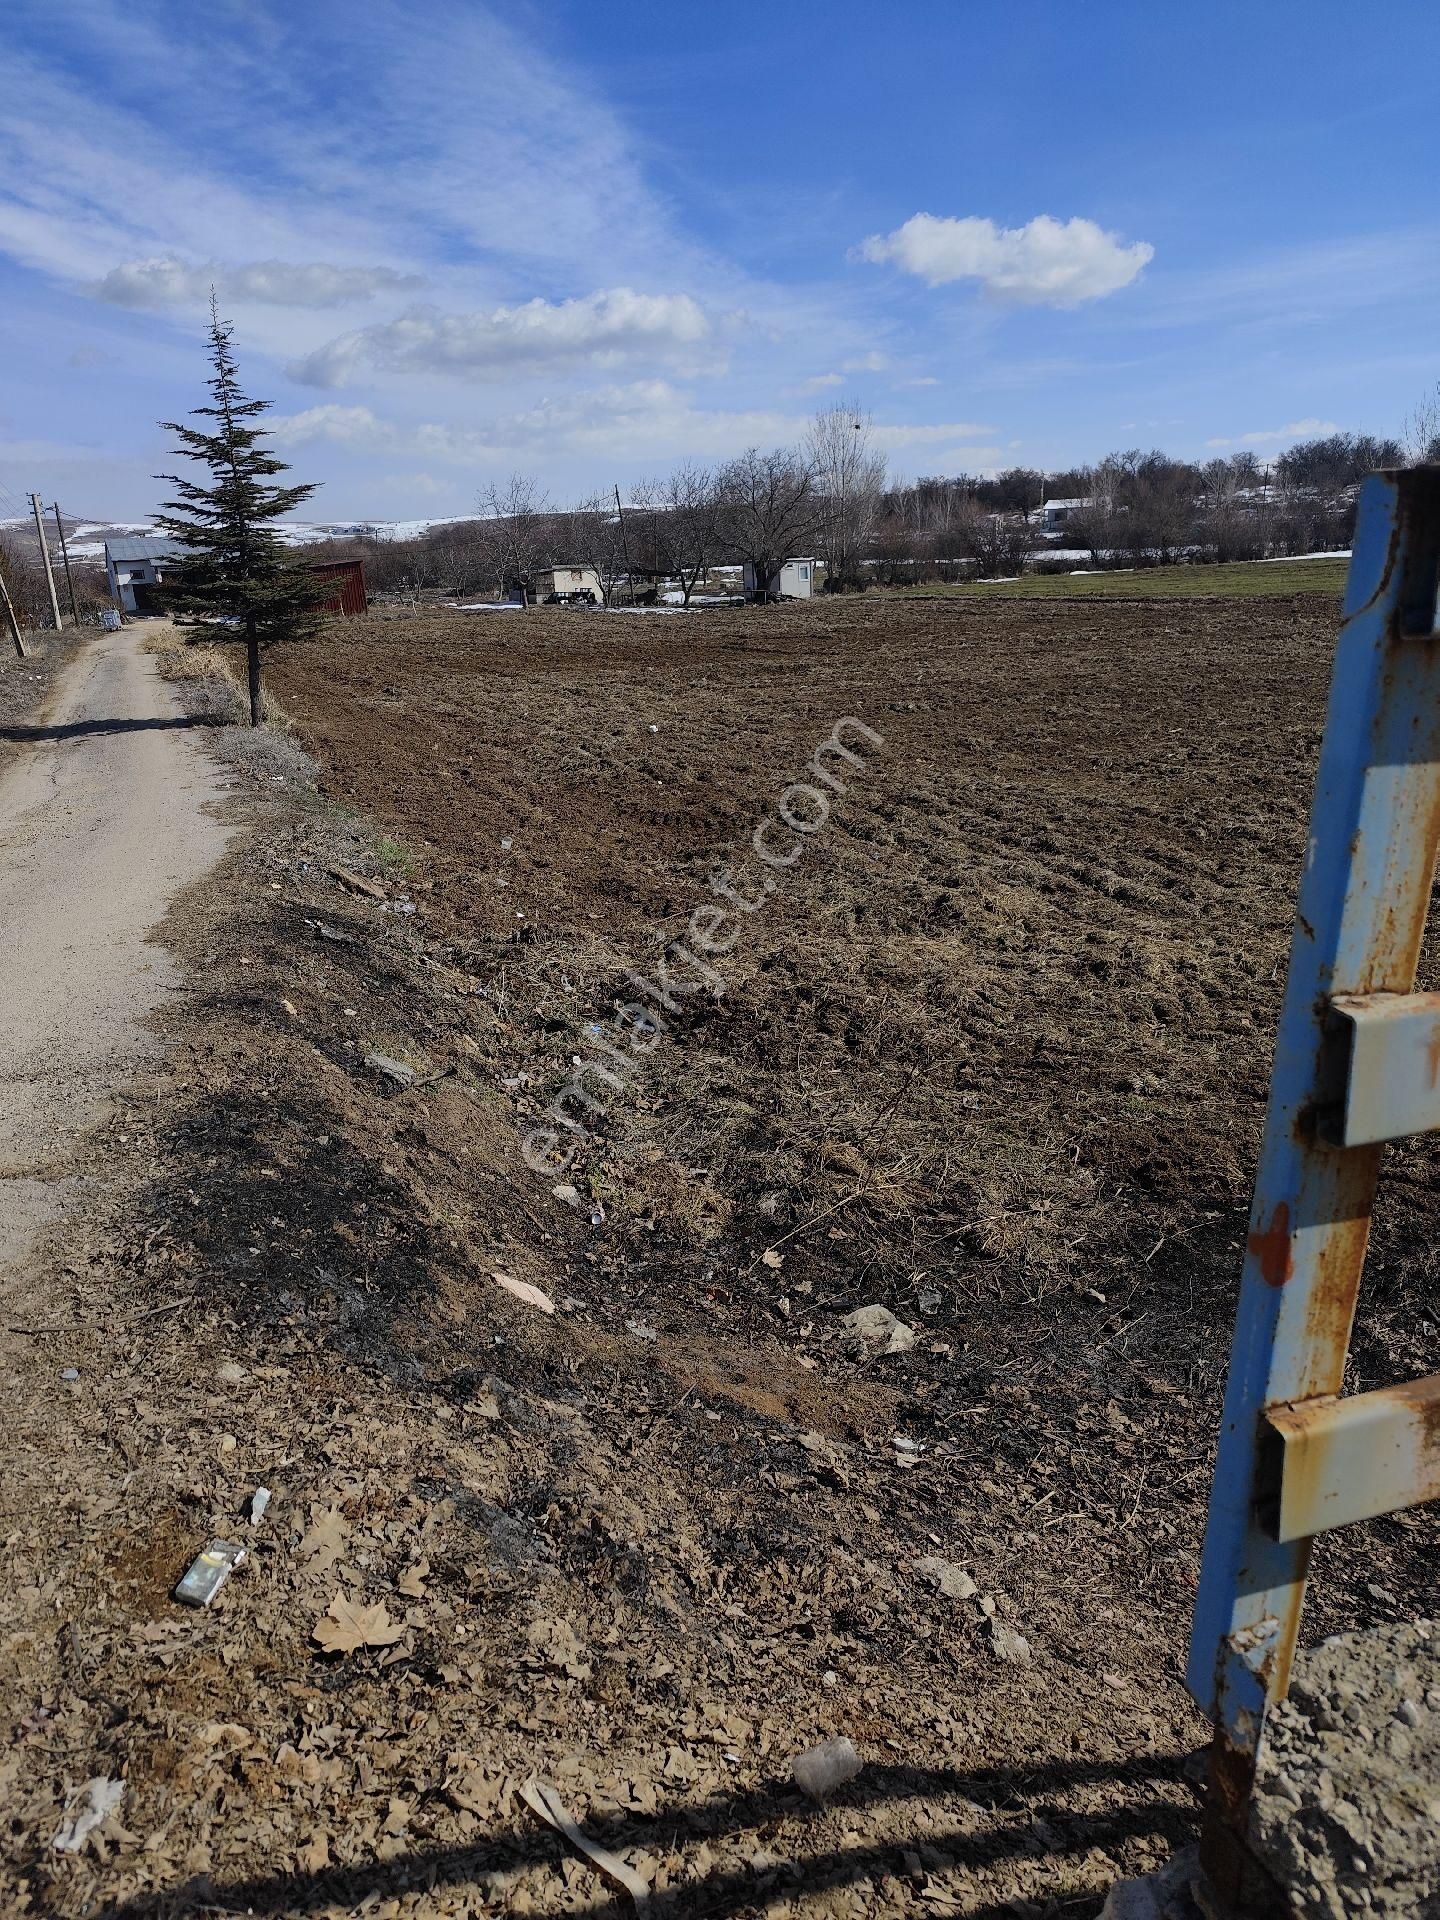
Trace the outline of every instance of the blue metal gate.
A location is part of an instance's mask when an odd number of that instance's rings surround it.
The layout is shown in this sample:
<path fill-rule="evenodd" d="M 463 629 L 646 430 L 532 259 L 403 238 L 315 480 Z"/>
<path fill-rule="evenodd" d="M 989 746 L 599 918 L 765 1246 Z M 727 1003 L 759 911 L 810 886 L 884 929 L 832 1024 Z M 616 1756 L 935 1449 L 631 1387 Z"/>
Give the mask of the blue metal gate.
<path fill-rule="evenodd" d="M 1202 1859 L 1217 1894 L 1238 1901 L 1246 1868 L 1243 1837 L 1266 1708 L 1285 1693 L 1302 1610 L 1311 1540 L 1320 1531 L 1440 1495 L 1440 1378 L 1340 1397 L 1384 1140 L 1440 1127 L 1440 995 L 1412 992 L 1440 843 L 1440 634 L 1436 634 L 1440 535 L 1440 468 L 1373 475 L 1362 489 L 1254 1195 L 1187 1674 L 1190 1691 L 1217 1723 Z"/>

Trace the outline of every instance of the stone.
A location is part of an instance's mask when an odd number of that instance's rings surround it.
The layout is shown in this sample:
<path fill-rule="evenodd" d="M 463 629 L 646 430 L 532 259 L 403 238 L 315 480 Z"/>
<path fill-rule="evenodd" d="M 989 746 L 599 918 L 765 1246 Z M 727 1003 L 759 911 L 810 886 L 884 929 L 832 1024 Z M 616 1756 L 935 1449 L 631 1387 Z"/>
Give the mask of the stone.
<path fill-rule="evenodd" d="M 365 1055 L 365 1065 L 380 1075 L 396 1090 L 410 1088 L 417 1076 L 413 1068 L 382 1053 L 376 1052 Z"/>
<path fill-rule="evenodd" d="M 880 1357 L 907 1352 L 915 1346 L 915 1331 L 880 1303 L 873 1303 L 857 1309 L 845 1316 L 842 1325 L 868 1350 Z"/>
<path fill-rule="evenodd" d="M 975 1596 L 978 1590 L 972 1577 L 960 1567 L 937 1556 L 927 1555 L 916 1562 L 916 1571 L 933 1590 L 948 1598 L 962 1600 Z"/>

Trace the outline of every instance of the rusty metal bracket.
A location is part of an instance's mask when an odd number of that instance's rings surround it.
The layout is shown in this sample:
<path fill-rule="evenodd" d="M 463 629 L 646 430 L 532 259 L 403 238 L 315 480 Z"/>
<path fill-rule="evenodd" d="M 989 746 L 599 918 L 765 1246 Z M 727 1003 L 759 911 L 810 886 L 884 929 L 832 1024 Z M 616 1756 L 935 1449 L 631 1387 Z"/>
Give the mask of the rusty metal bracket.
<path fill-rule="evenodd" d="M 1312 1535 L 1321 1527 L 1405 1504 L 1431 1485 L 1433 1453 L 1398 1409 L 1428 1401 L 1430 1384 L 1339 1402 L 1384 1139 L 1440 1123 L 1440 1001 L 1412 993 L 1440 840 L 1440 641 L 1436 635 L 1440 556 L 1440 467 L 1372 475 L 1361 492 L 1244 1262 L 1187 1674 L 1192 1693 L 1217 1724 L 1207 1841 L 1202 1850 L 1218 1863 L 1242 1843 L 1265 1710 L 1286 1691 L 1303 1602 Z"/>
<path fill-rule="evenodd" d="M 1341 1398 L 1327 1396 L 1297 1405 L 1270 1409 L 1267 1418 L 1280 1443 L 1278 1502 L 1274 1525 L 1279 1542 L 1307 1539 L 1338 1526 L 1400 1510 L 1440 1496 L 1440 1374 L 1419 1381 Z"/>
<path fill-rule="evenodd" d="M 1365 995 L 1334 995 L 1331 1004 L 1337 1041 L 1344 1055 L 1344 1085 L 1339 1097 L 1335 1141 L 1341 1146 L 1358 1146 L 1440 1129 L 1440 993 L 1377 993 Z"/>

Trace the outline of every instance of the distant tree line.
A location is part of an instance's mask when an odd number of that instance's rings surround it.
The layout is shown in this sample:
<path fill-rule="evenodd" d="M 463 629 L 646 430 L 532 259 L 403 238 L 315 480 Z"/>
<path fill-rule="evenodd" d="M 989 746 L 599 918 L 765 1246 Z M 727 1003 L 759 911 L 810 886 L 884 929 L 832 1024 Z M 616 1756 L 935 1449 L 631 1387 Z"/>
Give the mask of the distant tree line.
<path fill-rule="evenodd" d="M 786 558 L 822 557 L 831 590 L 869 585 L 886 475 L 884 454 L 876 448 L 870 418 L 859 407 L 842 404 L 819 411 L 800 446 L 751 450 L 715 467 L 686 461 L 663 477 L 641 479 L 610 495 L 596 494 L 564 507 L 553 502 L 533 478 L 517 473 L 482 490 L 475 517 L 439 524 L 414 539 L 340 540 L 315 549 L 313 558 L 363 557 L 371 590 L 381 595 L 514 595 L 545 569 L 574 565 L 593 570 L 604 602 L 644 597 L 665 581 L 686 605 L 716 567 L 750 565 L 757 594 L 764 598 Z"/>
<path fill-rule="evenodd" d="M 662 581 L 687 605 L 715 568 L 748 563 L 761 596 L 787 557 L 814 557 L 822 563 L 824 589 L 834 592 L 951 578 L 1008 576 L 1030 566 L 1135 566 L 1241 560 L 1346 548 L 1352 537 L 1357 486 L 1369 471 L 1440 458 L 1440 389 L 1410 417 L 1403 440 L 1339 432 L 1299 442 L 1268 463 L 1248 449 L 1197 463 L 1138 449 L 1112 453 L 1094 465 L 1049 472 L 1018 466 L 993 474 L 890 480 L 867 413 L 844 402 L 819 411 L 799 446 L 750 450 L 714 468 L 686 461 L 664 477 L 637 481 L 626 490 L 557 507 L 532 478 L 518 474 L 484 489 L 474 518 L 441 524 L 415 539 L 337 544 L 325 552 L 364 556 L 372 589 L 382 595 L 510 595 L 546 567 L 571 565 L 592 569 L 605 602 L 646 596 Z"/>

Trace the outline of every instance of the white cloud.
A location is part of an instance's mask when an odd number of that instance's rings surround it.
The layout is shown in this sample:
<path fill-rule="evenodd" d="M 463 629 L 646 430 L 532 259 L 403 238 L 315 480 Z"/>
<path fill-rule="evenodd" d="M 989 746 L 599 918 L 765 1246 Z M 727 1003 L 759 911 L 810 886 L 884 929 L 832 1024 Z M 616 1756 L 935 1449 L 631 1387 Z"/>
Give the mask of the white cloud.
<path fill-rule="evenodd" d="M 265 430 L 268 436 L 281 444 L 290 445 L 324 442 L 345 446 L 376 448 L 397 445 L 375 413 L 368 407 L 325 404 L 291 415 L 274 415 L 266 423 Z"/>
<path fill-rule="evenodd" d="M 605 387 L 546 400 L 480 424 L 391 422 L 364 405 L 323 404 L 290 416 L 274 416 L 268 428 L 281 445 L 328 443 L 356 452 L 374 452 L 465 465 L 483 465 L 523 456 L 551 459 L 563 453 L 586 452 L 643 460 L 681 455 L 725 457 L 751 444 L 769 444 L 797 438 L 807 424 L 802 417 L 762 410 L 730 412 L 695 408 L 688 395 L 658 379 Z"/>
<path fill-rule="evenodd" d="M 432 497 L 446 491 L 445 485 L 426 471 L 383 475 L 381 484 L 403 498 L 414 496 Z"/>
<path fill-rule="evenodd" d="M 891 263 L 935 286 L 966 279 L 978 280 L 989 295 L 1017 304 L 1070 307 L 1111 294 L 1132 282 L 1153 257 L 1155 249 L 1146 242 L 1126 243 L 1088 219 L 1074 218 L 1063 222 L 1044 214 L 1016 229 L 1002 229 L 986 217 L 952 218 L 918 213 L 888 235 L 872 235 L 858 247 L 859 258 L 876 263 Z"/>
<path fill-rule="evenodd" d="M 653 360 L 693 356 L 709 339 L 712 324 L 698 302 L 686 293 L 644 294 L 620 287 L 557 303 L 537 298 L 521 305 L 450 315 L 433 308 L 417 308 L 391 322 L 354 330 L 325 344 L 287 368 L 291 377 L 305 384 L 338 387 L 368 370 L 450 375 L 474 379 L 565 371 L 583 365 L 606 367 L 636 357 Z"/>
<path fill-rule="evenodd" d="M 413 289 L 423 284 L 422 277 L 383 267 L 352 267 L 319 262 L 306 264 L 272 260 L 232 265 L 217 263 L 190 265 L 173 256 L 161 256 L 115 267 L 90 288 L 99 299 L 130 308 L 157 309 L 206 303 L 212 287 L 222 303 L 252 303 L 286 307 L 313 308 L 336 307 L 371 298 L 378 293 Z"/>
<path fill-rule="evenodd" d="M 843 372 L 877 372 L 886 370 L 890 363 L 888 357 L 882 353 L 873 350 L 861 355 L 847 359 L 842 364 Z"/>
<path fill-rule="evenodd" d="M 1233 446 L 1256 446 L 1325 436 L 1340 431 L 1337 423 L 1311 416 L 1277 429 L 1256 430 L 1232 437 L 1219 437 L 1208 439 L 1204 446 L 1213 449 L 1222 449 Z"/>
<path fill-rule="evenodd" d="M 384 419 L 367 406 L 327 403 L 270 420 L 268 428 L 279 445 L 330 444 L 356 454 L 369 453 L 466 466 L 494 465 L 522 457 L 550 461 L 571 453 L 640 462 L 678 457 L 727 458 L 747 447 L 794 443 L 809 425 L 804 416 L 763 409 L 710 409 L 696 406 L 688 394 L 662 380 L 646 380 L 549 399 L 476 425 L 430 422 L 402 423 Z M 991 463 L 997 450 L 968 444 L 995 429 L 967 422 L 878 425 L 873 429 L 875 443 L 890 452 L 913 448 L 942 449 L 973 466 Z"/>
<path fill-rule="evenodd" d="M 900 450 L 908 447 L 929 446 L 973 440 L 977 436 L 993 435 L 997 429 L 988 425 L 964 422 L 904 425 L 877 425 L 872 427 L 872 437 L 877 445 L 888 450 Z"/>

